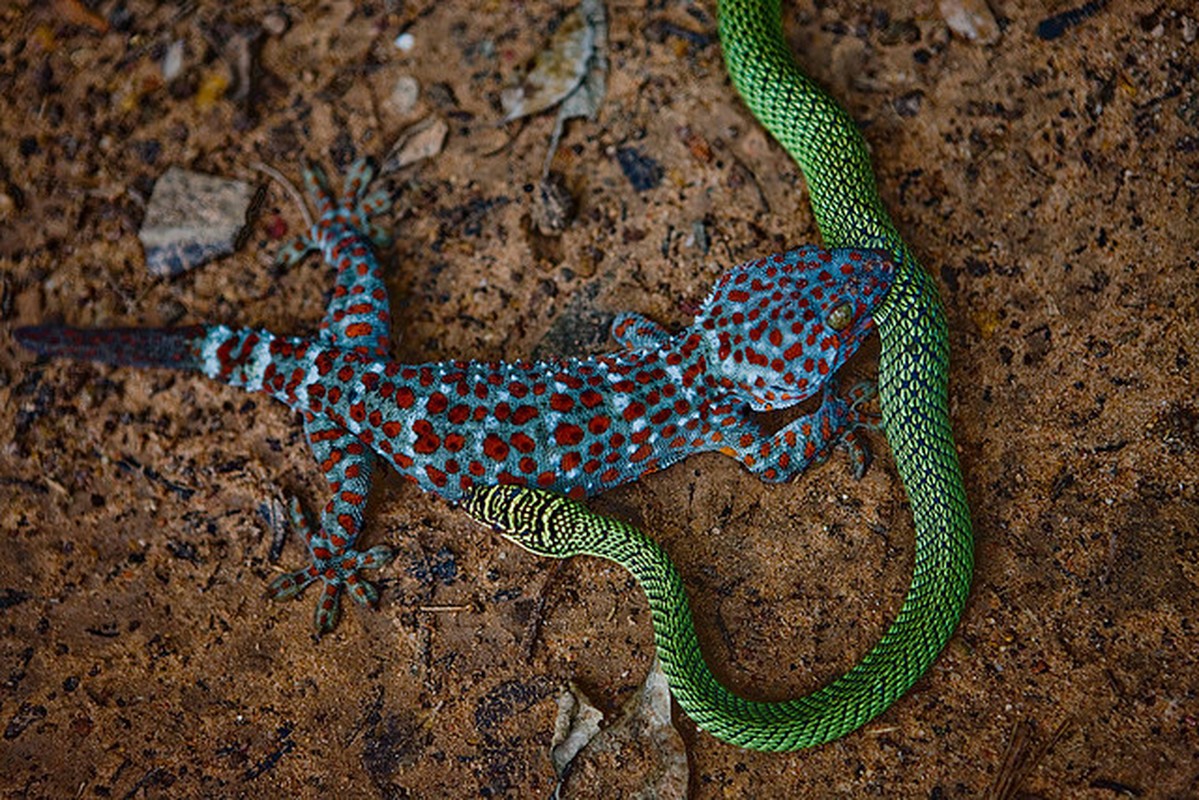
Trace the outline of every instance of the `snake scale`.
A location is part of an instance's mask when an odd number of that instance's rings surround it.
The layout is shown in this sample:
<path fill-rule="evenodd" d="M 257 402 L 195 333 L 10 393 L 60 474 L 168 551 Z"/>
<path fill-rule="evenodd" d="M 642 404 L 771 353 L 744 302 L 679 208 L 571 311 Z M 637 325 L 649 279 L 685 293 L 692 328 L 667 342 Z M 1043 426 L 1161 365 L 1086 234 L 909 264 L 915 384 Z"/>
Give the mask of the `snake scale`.
<path fill-rule="evenodd" d="M 955 629 L 969 591 L 973 565 L 973 542 L 969 513 L 947 408 L 948 359 L 947 324 L 936 286 L 900 237 L 879 198 L 865 142 L 847 113 L 799 70 L 783 38 L 778 0 L 720 0 L 719 34 L 727 67 L 736 88 L 752 112 L 798 163 L 808 185 L 814 216 L 826 246 L 879 249 L 891 252 L 899 265 L 894 284 L 873 316 L 881 337 L 879 388 L 884 430 L 912 506 L 915 532 L 914 578 L 894 622 L 858 664 L 814 693 L 784 702 L 755 702 L 735 696 L 716 681 L 700 654 L 682 581 L 661 548 L 631 526 L 590 513 L 575 501 L 537 490 L 505 486 L 477 489 L 466 501 L 467 511 L 537 553 L 561 558 L 580 553 L 612 559 L 631 571 L 648 595 L 659 656 L 675 698 L 703 729 L 732 744 L 759 750 L 793 750 L 825 743 L 853 731 L 883 712 L 923 675 Z"/>

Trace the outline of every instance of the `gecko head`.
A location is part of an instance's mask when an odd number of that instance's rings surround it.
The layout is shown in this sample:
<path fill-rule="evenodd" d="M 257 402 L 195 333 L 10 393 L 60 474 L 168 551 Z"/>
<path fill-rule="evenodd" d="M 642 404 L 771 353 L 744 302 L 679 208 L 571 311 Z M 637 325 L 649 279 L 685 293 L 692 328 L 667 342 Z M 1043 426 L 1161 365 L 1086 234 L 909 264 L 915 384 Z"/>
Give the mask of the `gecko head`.
<path fill-rule="evenodd" d="M 702 334 L 708 369 L 731 394 L 760 411 L 792 405 L 810 397 L 856 351 L 873 326 L 873 315 L 894 281 L 896 266 L 890 255 L 881 251 L 848 249 L 832 250 L 808 246 L 738 265 L 719 279 L 695 322 Z"/>

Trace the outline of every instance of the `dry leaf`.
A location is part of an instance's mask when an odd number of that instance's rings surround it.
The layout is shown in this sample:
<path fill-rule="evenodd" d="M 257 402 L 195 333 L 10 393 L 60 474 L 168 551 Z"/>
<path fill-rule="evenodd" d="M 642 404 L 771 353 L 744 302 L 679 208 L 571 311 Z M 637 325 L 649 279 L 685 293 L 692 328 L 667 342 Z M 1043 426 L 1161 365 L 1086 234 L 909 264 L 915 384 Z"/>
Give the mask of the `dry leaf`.
<path fill-rule="evenodd" d="M 537 55 L 532 69 L 520 86 L 505 91 L 500 101 L 505 111 L 504 122 L 544 111 L 571 97 L 584 83 L 593 66 L 595 54 L 602 51 L 602 44 L 606 36 L 606 23 L 602 2 L 598 0 L 586 0 L 564 19 L 544 50 Z M 575 102 L 585 107 L 582 113 L 595 113 L 586 109 L 597 105 L 603 92 L 602 77 L 598 97 L 585 97 Z M 572 117 L 580 114 L 576 111 L 572 111 Z M 590 88 L 585 94 L 593 94 Z"/>
<path fill-rule="evenodd" d="M 597 735 L 600 729 L 599 724 L 604 714 L 596 708 L 577 686 L 571 683 L 568 690 L 563 691 L 556 700 L 558 707 L 555 729 L 551 743 L 551 759 L 556 773 L 560 778 L 570 761 Z"/>
<path fill-rule="evenodd" d="M 666 678 L 656 658 L 642 687 L 627 704 L 619 720 L 595 736 L 569 764 L 569 769 L 556 790 L 555 797 L 625 797 L 649 800 L 683 800 L 687 794 L 689 771 L 684 743 L 671 721 L 671 696 Z"/>
<path fill-rule="evenodd" d="M 430 116 L 411 125 L 401 133 L 387 155 L 381 168 L 381 174 L 387 174 L 420 160 L 434 156 L 441 152 L 448 132 L 448 124 L 437 116 Z"/>

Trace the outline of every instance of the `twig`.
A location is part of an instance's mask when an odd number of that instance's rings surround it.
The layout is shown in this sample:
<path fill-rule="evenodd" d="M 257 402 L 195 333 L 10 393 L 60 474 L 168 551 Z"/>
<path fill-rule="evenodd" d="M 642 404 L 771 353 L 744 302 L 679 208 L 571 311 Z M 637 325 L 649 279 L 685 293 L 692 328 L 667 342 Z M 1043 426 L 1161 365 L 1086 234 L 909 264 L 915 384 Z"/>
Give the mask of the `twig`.
<path fill-rule="evenodd" d="M 280 171 L 264 163 L 256 161 L 249 166 L 266 174 L 280 184 L 291 197 L 299 208 L 306 224 L 306 229 L 312 229 L 314 221 L 301 193 Z"/>

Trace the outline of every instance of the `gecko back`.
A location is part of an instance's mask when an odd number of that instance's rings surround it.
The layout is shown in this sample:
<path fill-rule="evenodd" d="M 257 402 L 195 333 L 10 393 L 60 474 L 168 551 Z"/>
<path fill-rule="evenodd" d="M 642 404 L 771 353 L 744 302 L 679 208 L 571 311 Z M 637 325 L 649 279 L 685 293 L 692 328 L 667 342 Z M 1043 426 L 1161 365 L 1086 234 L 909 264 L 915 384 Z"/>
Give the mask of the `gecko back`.
<path fill-rule="evenodd" d="M 356 549 L 374 469 L 384 462 L 425 489 L 453 501 L 475 485 L 527 483 L 578 496 L 593 494 L 638 478 L 699 452 L 722 451 L 768 482 L 789 480 L 842 444 L 850 451 L 857 475 L 865 469 L 869 453 L 855 432 L 874 426 L 874 416 L 863 405 L 873 394 L 872 387 L 839 392 L 831 375 L 872 329 L 871 316 L 891 286 L 895 267 L 885 254 L 867 250 L 827 250 L 811 246 L 740 264 L 720 278 L 693 324 L 674 335 L 637 313 L 619 315 L 612 329 L 620 351 L 581 359 L 491 364 L 472 361 L 402 364 L 389 360 L 390 302 L 371 243 L 383 236 L 368 219 L 389 206 L 385 191 L 369 191 L 370 170 L 358 165 L 347 176 L 341 196 L 335 196 L 318 170 L 305 170 L 305 182 L 319 215 L 280 257 L 286 264 L 318 251 L 335 273 L 332 297 L 316 336 L 295 337 L 216 325 L 142 329 L 80 329 L 46 324 L 15 330 L 16 341 L 37 353 L 127 366 L 168 368 L 197 372 L 235 387 L 265 392 L 300 413 L 308 443 L 332 491 L 317 521 L 292 502 L 292 526 L 304 534 L 313 563 L 277 579 L 270 589 L 275 597 L 292 597 L 314 582 L 323 586 L 315 623 L 320 632 L 333 627 L 342 591 L 363 604 L 373 604 L 377 592 L 360 573 L 390 559 L 388 548 Z M 821 393 L 820 407 L 773 432 L 764 430 L 749 412 L 788 406 Z"/>

